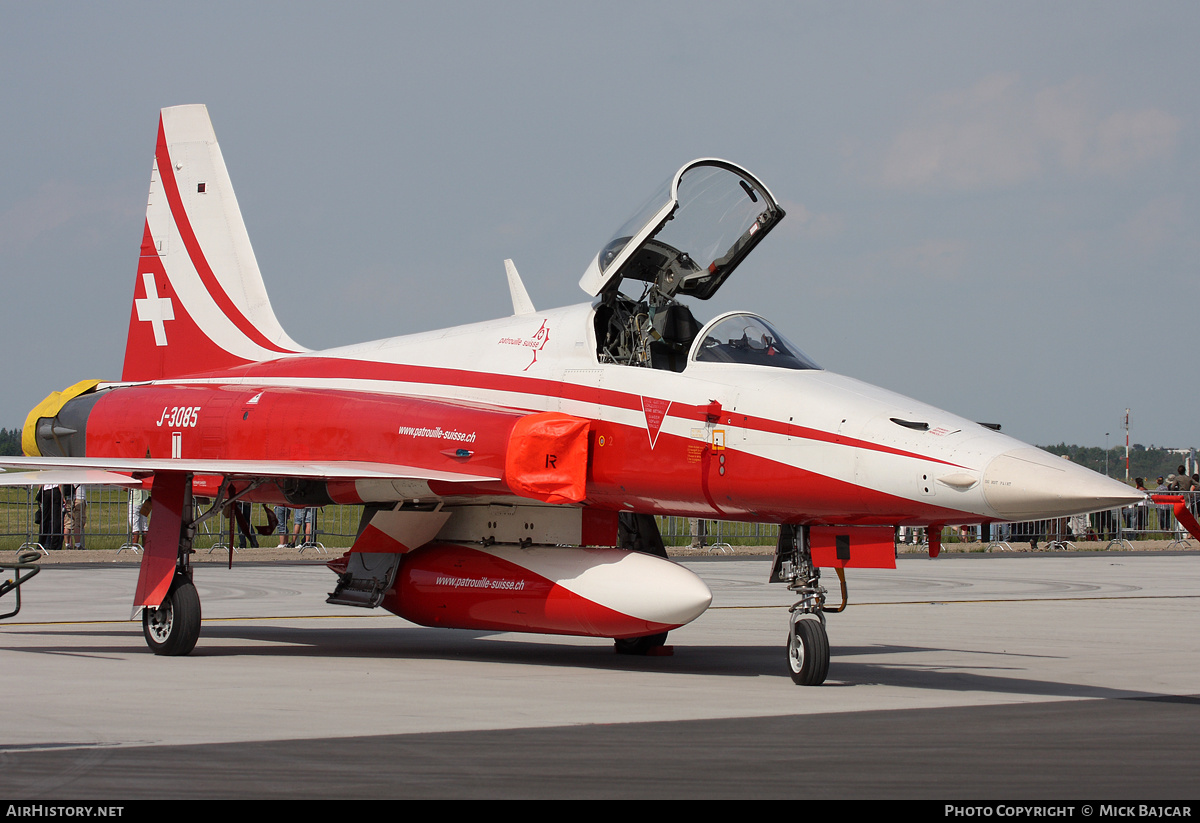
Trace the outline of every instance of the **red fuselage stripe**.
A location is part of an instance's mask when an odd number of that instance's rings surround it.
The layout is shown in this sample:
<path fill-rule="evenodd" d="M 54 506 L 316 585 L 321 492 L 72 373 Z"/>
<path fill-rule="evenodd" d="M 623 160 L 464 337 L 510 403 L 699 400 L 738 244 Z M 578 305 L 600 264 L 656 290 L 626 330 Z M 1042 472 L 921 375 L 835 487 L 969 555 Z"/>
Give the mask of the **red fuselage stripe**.
<path fill-rule="evenodd" d="M 478 389 L 560 398 L 638 412 L 642 412 L 642 396 L 621 391 L 585 386 L 541 378 L 486 373 L 451 368 L 320 357 L 302 357 L 268 361 L 234 368 L 220 374 L 252 381 L 256 378 L 341 379 L 415 383 L 428 385 Z M 863 449 L 960 468 L 966 467 L 940 459 L 863 440 L 765 418 L 739 415 L 744 429 Z M 710 407 L 672 401 L 667 417 L 693 421 L 704 421 Z"/>

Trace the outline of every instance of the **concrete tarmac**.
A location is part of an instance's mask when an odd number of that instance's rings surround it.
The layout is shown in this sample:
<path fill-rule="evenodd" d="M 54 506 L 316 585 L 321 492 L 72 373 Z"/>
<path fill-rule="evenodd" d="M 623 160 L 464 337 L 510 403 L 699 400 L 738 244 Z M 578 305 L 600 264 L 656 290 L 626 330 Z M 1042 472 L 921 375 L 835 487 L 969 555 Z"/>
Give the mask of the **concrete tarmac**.
<path fill-rule="evenodd" d="M 787 675 L 784 650 L 790 593 L 766 582 L 768 558 L 687 559 L 714 591 L 713 607 L 695 623 L 671 633 L 672 656 L 633 658 L 615 655 L 608 640 L 417 628 L 388 613 L 327 606 L 334 576 L 318 563 L 203 565 L 195 568 L 205 621 L 197 650 L 185 659 L 150 655 L 129 611 L 137 568 L 125 565 L 51 566 L 25 586 L 21 614 L 0 624 L 0 798 L 32 800 L 178 798 L 697 798 L 864 798 L 1110 800 L 1195 799 L 1200 790 L 1200 555 L 1102 553 L 1097 555 L 961 555 L 934 559 L 902 558 L 896 571 L 849 571 L 850 608 L 827 619 L 833 659 L 824 687 L 797 688 Z"/>

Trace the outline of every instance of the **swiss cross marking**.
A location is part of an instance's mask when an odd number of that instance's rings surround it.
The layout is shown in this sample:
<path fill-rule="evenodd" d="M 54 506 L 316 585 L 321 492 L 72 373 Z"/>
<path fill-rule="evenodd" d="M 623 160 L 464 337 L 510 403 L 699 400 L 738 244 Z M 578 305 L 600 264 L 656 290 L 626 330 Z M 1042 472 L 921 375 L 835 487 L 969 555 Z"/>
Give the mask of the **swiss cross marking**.
<path fill-rule="evenodd" d="M 149 321 L 152 325 L 156 346 L 167 346 L 165 321 L 174 320 L 173 307 L 170 297 L 159 297 L 153 274 L 149 272 L 144 272 L 142 277 L 147 297 L 134 300 L 139 321 Z"/>

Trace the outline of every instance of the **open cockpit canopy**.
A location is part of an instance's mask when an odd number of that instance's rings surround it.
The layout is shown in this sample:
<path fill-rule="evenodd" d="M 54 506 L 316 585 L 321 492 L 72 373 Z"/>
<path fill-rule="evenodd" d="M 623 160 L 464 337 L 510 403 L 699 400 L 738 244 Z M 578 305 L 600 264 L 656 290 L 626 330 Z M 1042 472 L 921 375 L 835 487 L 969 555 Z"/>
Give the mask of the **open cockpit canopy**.
<path fill-rule="evenodd" d="M 785 215 L 766 187 L 745 169 L 723 160 L 697 159 L 683 166 L 634 214 L 598 252 L 579 284 L 592 297 L 617 288 L 622 280 L 640 280 L 666 300 L 678 294 L 709 299 L 748 253 Z"/>
<path fill-rule="evenodd" d="M 688 354 L 701 328 L 688 307 L 676 301 L 681 296 L 709 299 L 747 255 L 785 215 L 766 187 L 745 169 L 721 159 L 699 159 L 682 166 L 598 252 L 579 283 L 592 296 L 598 297 L 594 318 L 598 361 L 683 372 Z M 640 284 L 640 295 L 621 293 L 622 283 Z M 736 347 L 726 341 L 722 343 L 730 352 Z"/>

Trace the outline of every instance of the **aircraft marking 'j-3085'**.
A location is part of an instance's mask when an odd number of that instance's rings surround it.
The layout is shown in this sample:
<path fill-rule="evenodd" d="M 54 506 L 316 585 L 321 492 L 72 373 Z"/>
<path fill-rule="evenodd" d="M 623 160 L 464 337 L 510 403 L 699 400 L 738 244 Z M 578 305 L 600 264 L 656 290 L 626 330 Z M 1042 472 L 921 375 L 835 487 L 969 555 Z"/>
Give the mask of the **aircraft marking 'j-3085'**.
<path fill-rule="evenodd" d="M 384 608 L 422 625 L 615 638 L 619 651 L 644 652 L 663 646 L 667 632 L 700 616 L 712 598 L 701 579 L 667 559 L 654 515 L 763 521 L 782 525 L 771 578 L 795 590 L 786 657 L 797 683 L 823 683 L 830 665 L 821 567 L 893 566 L 895 526 L 928 526 L 934 552 L 940 525 L 1049 518 L 1137 502 L 1143 494 L 961 417 L 820 368 L 763 317 L 736 311 L 699 323 L 685 301 L 708 299 L 785 215 L 770 190 L 744 168 L 718 159 L 688 162 L 602 247 L 579 281 L 590 303 L 538 312 L 510 261 L 506 263 L 514 313 L 502 319 L 322 351 L 308 351 L 287 336 L 271 307 L 207 112 L 198 104 L 162 110 L 121 380 L 80 382 L 33 408 L 22 433 L 25 458 L 4 465 L 86 473 L 87 480 L 152 485 L 152 517 L 134 601 L 150 648 L 163 655 L 187 654 L 201 634 L 201 612 L 189 560 L 196 527 L 235 500 L 289 505 L 364 504 L 363 518 L 353 547 L 335 562 L 330 602 Z"/>

